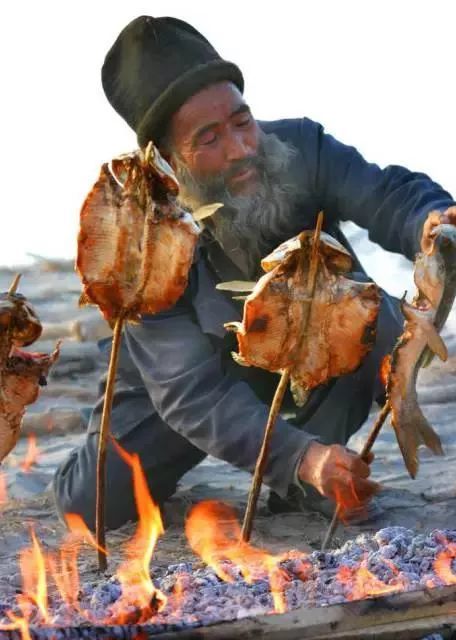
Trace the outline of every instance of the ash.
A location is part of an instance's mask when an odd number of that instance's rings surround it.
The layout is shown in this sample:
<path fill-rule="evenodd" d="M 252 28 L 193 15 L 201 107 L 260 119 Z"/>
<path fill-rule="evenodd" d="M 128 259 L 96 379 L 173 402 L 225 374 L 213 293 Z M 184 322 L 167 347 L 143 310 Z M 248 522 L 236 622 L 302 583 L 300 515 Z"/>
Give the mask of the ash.
<path fill-rule="evenodd" d="M 303 606 L 324 606 L 396 592 L 443 586 L 449 582 L 456 583 L 456 562 L 449 553 L 456 541 L 456 530 L 435 530 L 428 534 L 415 535 L 413 531 L 402 527 L 387 527 L 371 535 L 363 534 L 347 542 L 337 550 L 307 554 L 289 552 L 277 568 L 278 590 L 283 592 L 287 610 Z M 160 612 L 151 614 L 144 620 L 134 606 L 121 612 L 126 616 L 124 624 L 135 624 L 147 622 L 149 631 L 177 630 L 274 612 L 274 603 L 269 580 L 266 575 L 247 584 L 238 568 L 226 560 L 222 569 L 232 578 L 232 582 L 223 582 L 211 568 L 196 568 L 190 563 L 170 565 L 166 570 L 153 574 L 154 585 L 167 597 L 167 604 Z M 115 604 L 122 594 L 122 588 L 115 577 L 102 582 L 85 584 L 78 594 L 77 606 L 69 607 L 58 599 L 50 597 L 51 625 L 58 627 L 97 625 L 114 625 L 112 629 L 121 629 L 115 610 Z M 9 623 L 6 611 L 10 610 L 20 616 L 14 597 L 0 602 L 0 623 Z M 446 579 L 438 576 L 435 570 L 435 560 L 443 551 L 449 559 L 449 574 Z M 30 620 L 32 625 L 44 625 L 36 609 Z M 12 637 L 10 633 L 0 631 L 0 640 Z M 122 633 L 113 633 L 113 637 L 123 638 Z"/>

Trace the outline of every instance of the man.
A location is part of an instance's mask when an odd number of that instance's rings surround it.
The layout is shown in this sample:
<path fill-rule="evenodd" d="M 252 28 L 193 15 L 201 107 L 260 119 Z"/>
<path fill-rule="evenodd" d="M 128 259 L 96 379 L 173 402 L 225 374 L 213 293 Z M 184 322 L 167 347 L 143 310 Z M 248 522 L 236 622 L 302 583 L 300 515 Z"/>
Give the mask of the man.
<path fill-rule="evenodd" d="M 243 98 L 243 76 L 236 65 L 222 60 L 207 40 L 190 25 L 173 18 L 140 17 L 125 27 L 106 56 L 102 72 L 103 88 L 110 103 L 134 130 L 142 147 L 152 138 L 171 163 L 181 184 L 181 202 L 190 208 L 217 201 L 225 204 L 206 224 L 197 248 L 186 292 L 170 311 L 144 317 L 139 325 L 128 325 L 124 332 L 112 416 L 112 432 L 125 449 L 139 453 L 152 495 L 160 504 L 172 495 L 181 476 L 210 454 L 251 472 L 254 468 L 270 404 L 279 376 L 258 369 L 238 367 L 229 354 L 236 346 L 234 336 L 226 332 L 222 323 L 241 318 L 241 307 L 215 288 L 217 281 L 258 278 L 260 258 L 280 243 L 304 229 L 314 228 L 318 211 L 325 210 L 324 229 L 351 250 L 339 227 L 340 221 L 349 219 L 369 230 L 370 239 L 413 260 L 422 240 L 432 231 L 426 217 L 433 209 L 441 212 L 442 220 L 456 222 L 451 196 L 426 176 L 394 165 L 383 170 L 366 162 L 354 148 L 345 146 L 324 132 L 320 125 L 307 119 L 257 122 Z M 288 392 L 274 432 L 264 481 L 271 489 L 270 507 L 276 509 L 306 505 L 326 512 L 336 496 L 341 497 L 349 510 L 366 505 L 379 487 L 369 479 L 369 466 L 344 446 L 366 419 L 373 400 L 382 400 L 383 392 L 378 373 L 382 357 L 390 352 L 403 326 L 397 302 L 384 293 L 379 318 L 375 345 L 358 370 L 313 391 L 304 408 L 297 408 Z M 96 455 L 104 385 L 100 389 L 100 398 L 90 418 L 86 443 L 59 468 L 53 484 L 59 512 L 78 512 L 94 528 Z M 112 529 L 136 517 L 130 470 L 111 447 L 107 464 L 107 523 Z M 354 278 L 368 280 L 357 258 Z M 105 340 L 99 345 L 107 361 L 111 342 Z"/>

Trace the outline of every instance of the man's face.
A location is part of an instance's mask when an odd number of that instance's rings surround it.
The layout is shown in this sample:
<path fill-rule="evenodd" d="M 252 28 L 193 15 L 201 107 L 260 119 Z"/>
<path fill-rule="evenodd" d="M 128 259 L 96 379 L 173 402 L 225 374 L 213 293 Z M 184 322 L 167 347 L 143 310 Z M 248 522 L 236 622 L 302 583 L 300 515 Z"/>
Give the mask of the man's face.
<path fill-rule="evenodd" d="M 223 177 L 227 188 L 234 195 L 246 195 L 254 192 L 260 178 L 255 163 L 260 141 L 260 130 L 241 94 L 235 85 L 229 82 L 221 82 L 208 87 L 191 97 L 174 115 L 170 124 L 170 140 L 173 150 L 181 159 L 195 178 L 203 181 L 216 176 Z"/>

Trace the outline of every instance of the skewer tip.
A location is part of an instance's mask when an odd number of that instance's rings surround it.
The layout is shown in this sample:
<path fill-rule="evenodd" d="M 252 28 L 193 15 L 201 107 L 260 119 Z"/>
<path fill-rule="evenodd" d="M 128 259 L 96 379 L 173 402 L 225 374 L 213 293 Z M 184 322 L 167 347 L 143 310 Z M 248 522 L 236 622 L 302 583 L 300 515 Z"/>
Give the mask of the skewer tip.
<path fill-rule="evenodd" d="M 22 274 L 18 272 L 14 278 L 12 283 L 8 291 L 8 295 L 14 295 L 16 292 L 19 284 L 20 278 L 21 280 Z"/>

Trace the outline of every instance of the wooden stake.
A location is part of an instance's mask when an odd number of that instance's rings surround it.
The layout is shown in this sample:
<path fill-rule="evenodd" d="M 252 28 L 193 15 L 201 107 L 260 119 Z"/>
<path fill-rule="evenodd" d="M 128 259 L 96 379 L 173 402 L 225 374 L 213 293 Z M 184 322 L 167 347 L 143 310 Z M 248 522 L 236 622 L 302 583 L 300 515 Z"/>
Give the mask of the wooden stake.
<path fill-rule="evenodd" d="M 112 345 L 105 392 L 98 447 L 97 464 L 96 491 L 96 540 L 98 552 L 98 567 L 101 572 L 106 571 L 107 567 L 107 553 L 105 537 L 105 492 L 106 470 L 106 450 L 107 440 L 109 432 L 115 380 L 120 349 L 122 331 L 124 320 L 124 316 L 120 315 L 116 320 L 113 332 Z"/>
<path fill-rule="evenodd" d="M 275 392 L 264 433 L 262 444 L 257 460 L 250 490 L 242 527 L 241 536 L 242 541 L 246 543 L 250 540 L 254 517 L 266 467 L 273 430 L 290 377 L 290 372 L 288 368 L 282 371 L 279 383 Z M 319 212 L 312 244 L 308 276 L 307 288 L 301 333 L 301 343 L 305 335 L 310 315 L 312 301 L 315 289 L 319 254 L 318 250 L 323 219 L 323 212 Z"/>
<path fill-rule="evenodd" d="M 11 284 L 7 294 L 8 296 L 13 295 L 16 293 L 22 274 L 18 273 L 14 278 L 12 284 Z"/>
<path fill-rule="evenodd" d="M 387 400 L 369 434 L 360 454 L 361 459 L 366 463 L 369 453 L 370 453 L 383 425 L 391 410 L 391 406 L 389 400 Z M 331 521 L 322 544 L 321 550 L 325 551 L 331 542 L 336 529 L 341 512 L 341 505 L 338 504 Z"/>

